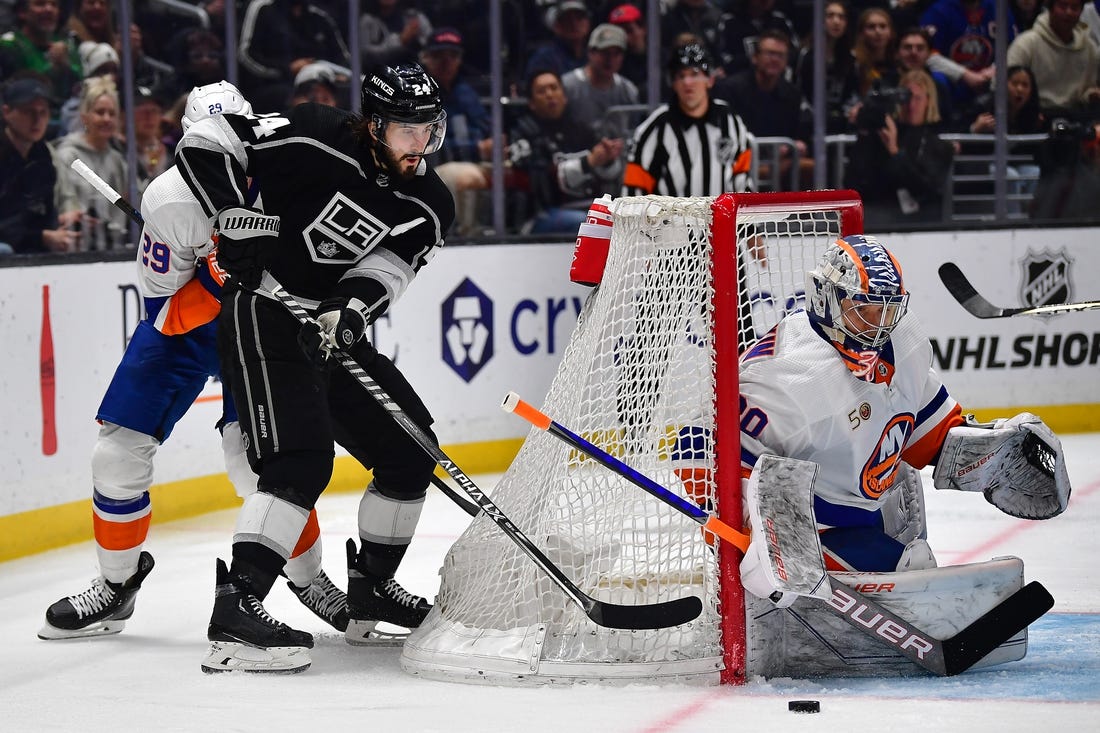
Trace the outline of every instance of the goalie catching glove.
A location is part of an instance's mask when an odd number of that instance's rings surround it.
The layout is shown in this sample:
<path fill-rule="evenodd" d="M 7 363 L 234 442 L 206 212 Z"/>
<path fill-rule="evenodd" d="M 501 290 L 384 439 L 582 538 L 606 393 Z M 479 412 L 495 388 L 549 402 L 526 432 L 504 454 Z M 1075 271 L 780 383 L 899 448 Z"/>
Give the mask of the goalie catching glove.
<path fill-rule="evenodd" d="M 266 258 L 273 247 L 277 246 L 280 223 L 280 217 L 267 215 L 255 208 L 239 206 L 230 206 L 222 209 L 215 215 L 213 238 L 217 245 L 217 264 L 244 288 L 254 290 L 259 287 L 265 267 Z"/>
<path fill-rule="evenodd" d="M 1036 416 L 1030 413 L 1022 413 L 1012 418 L 995 420 L 992 424 L 981 425 L 968 419 L 968 424 L 949 429 L 933 474 L 935 488 L 982 492 L 988 501 L 1006 514 L 1024 519 L 1047 519 L 1062 513 L 1068 505 L 1071 489 L 1060 442 L 1055 434 Z"/>
<path fill-rule="evenodd" d="M 299 342 L 303 350 L 312 361 L 319 366 L 324 364 L 334 350 L 348 351 L 365 336 L 368 323 L 366 306 L 359 299 L 330 298 L 320 304 L 316 319 L 303 324 L 299 332 Z"/>

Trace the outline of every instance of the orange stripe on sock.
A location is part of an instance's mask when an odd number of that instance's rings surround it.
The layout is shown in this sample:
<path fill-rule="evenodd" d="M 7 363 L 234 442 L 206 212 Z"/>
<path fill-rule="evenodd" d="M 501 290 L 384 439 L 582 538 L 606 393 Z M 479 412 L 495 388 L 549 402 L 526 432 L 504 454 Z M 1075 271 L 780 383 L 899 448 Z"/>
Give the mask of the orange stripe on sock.
<path fill-rule="evenodd" d="M 146 539 L 151 519 L 151 512 L 142 517 L 128 522 L 112 522 L 102 518 L 98 514 L 93 514 L 93 522 L 94 536 L 98 545 L 107 550 L 117 551 L 133 549 L 142 545 Z"/>
<path fill-rule="evenodd" d="M 297 543 L 291 555 L 291 559 L 298 557 L 308 551 L 319 540 L 319 523 L 317 517 L 316 509 L 311 509 L 304 527 Z"/>

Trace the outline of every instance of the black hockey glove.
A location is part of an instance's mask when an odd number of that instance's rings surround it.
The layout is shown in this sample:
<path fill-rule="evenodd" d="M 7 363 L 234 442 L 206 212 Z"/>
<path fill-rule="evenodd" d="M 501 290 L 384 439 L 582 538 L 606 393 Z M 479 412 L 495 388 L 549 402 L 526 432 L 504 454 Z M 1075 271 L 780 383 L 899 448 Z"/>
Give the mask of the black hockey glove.
<path fill-rule="evenodd" d="M 365 336 L 367 323 L 365 306 L 357 299 L 332 298 L 322 302 L 318 309 L 317 320 L 302 325 L 298 335 L 299 344 L 308 357 L 319 366 L 324 364 L 335 348 L 347 352 Z"/>
<path fill-rule="evenodd" d="M 280 222 L 279 216 L 270 216 L 252 207 L 230 206 L 219 211 L 215 217 L 214 224 L 217 247 L 217 262 L 220 267 L 243 287 L 253 290 L 259 287 L 267 258 L 271 250 L 277 245 Z"/>

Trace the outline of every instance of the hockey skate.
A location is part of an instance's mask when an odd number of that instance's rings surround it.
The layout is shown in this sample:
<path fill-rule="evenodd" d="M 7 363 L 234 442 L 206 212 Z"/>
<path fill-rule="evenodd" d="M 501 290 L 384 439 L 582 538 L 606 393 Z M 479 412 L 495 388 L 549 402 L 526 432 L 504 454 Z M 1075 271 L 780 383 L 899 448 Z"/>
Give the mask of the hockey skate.
<path fill-rule="evenodd" d="M 361 571 L 359 566 L 355 540 L 349 539 L 346 544 L 349 576 L 347 600 L 349 621 L 345 634 L 346 642 L 353 645 L 400 645 L 408 636 L 407 631 L 395 632 L 377 628 L 379 622 L 409 629 L 419 627 L 432 607 L 426 599 L 409 593 L 392 578 L 380 578 Z"/>
<path fill-rule="evenodd" d="M 321 619 L 339 631 L 344 632 L 348 626 L 348 600 L 346 594 L 335 585 L 322 569 L 307 587 L 302 588 L 295 586 L 293 582 L 288 581 L 287 585 L 303 604 Z"/>
<path fill-rule="evenodd" d="M 313 647 L 313 637 L 308 633 L 295 630 L 271 617 L 264 608 L 261 601 L 250 591 L 247 581 L 230 573 L 224 562 L 218 558 L 216 568 L 216 588 L 214 608 L 208 628 L 208 639 L 213 643 L 201 666 L 205 673 L 240 671 L 263 673 L 294 673 L 307 670 L 311 663 L 308 649 Z"/>
<path fill-rule="evenodd" d="M 94 579 L 90 588 L 78 594 L 61 599 L 50 606 L 46 612 L 46 623 L 38 633 L 39 639 L 50 640 L 72 638 L 83 638 L 115 634 L 123 630 L 125 623 L 133 614 L 137 592 L 154 565 L 154 559 L 150 553 L 142 551 L 139 556 L 138 568 L 134 575 L 122 583 L 114 583 L 101 576 Z"/>

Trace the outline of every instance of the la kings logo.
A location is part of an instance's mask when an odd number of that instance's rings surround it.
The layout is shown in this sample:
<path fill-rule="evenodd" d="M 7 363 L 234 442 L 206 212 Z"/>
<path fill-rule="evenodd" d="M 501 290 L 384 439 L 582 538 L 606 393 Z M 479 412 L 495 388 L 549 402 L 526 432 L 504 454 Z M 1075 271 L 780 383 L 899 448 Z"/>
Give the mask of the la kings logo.
<path fill-rule="evenodd" d="M 337 193 L 309 226 L 302 233 L 309 248 L 313 261 L 320 263 L 347 264 L 356 262 L 373 249 L 389 232 L 391 228 L 341 193 Z"/>

